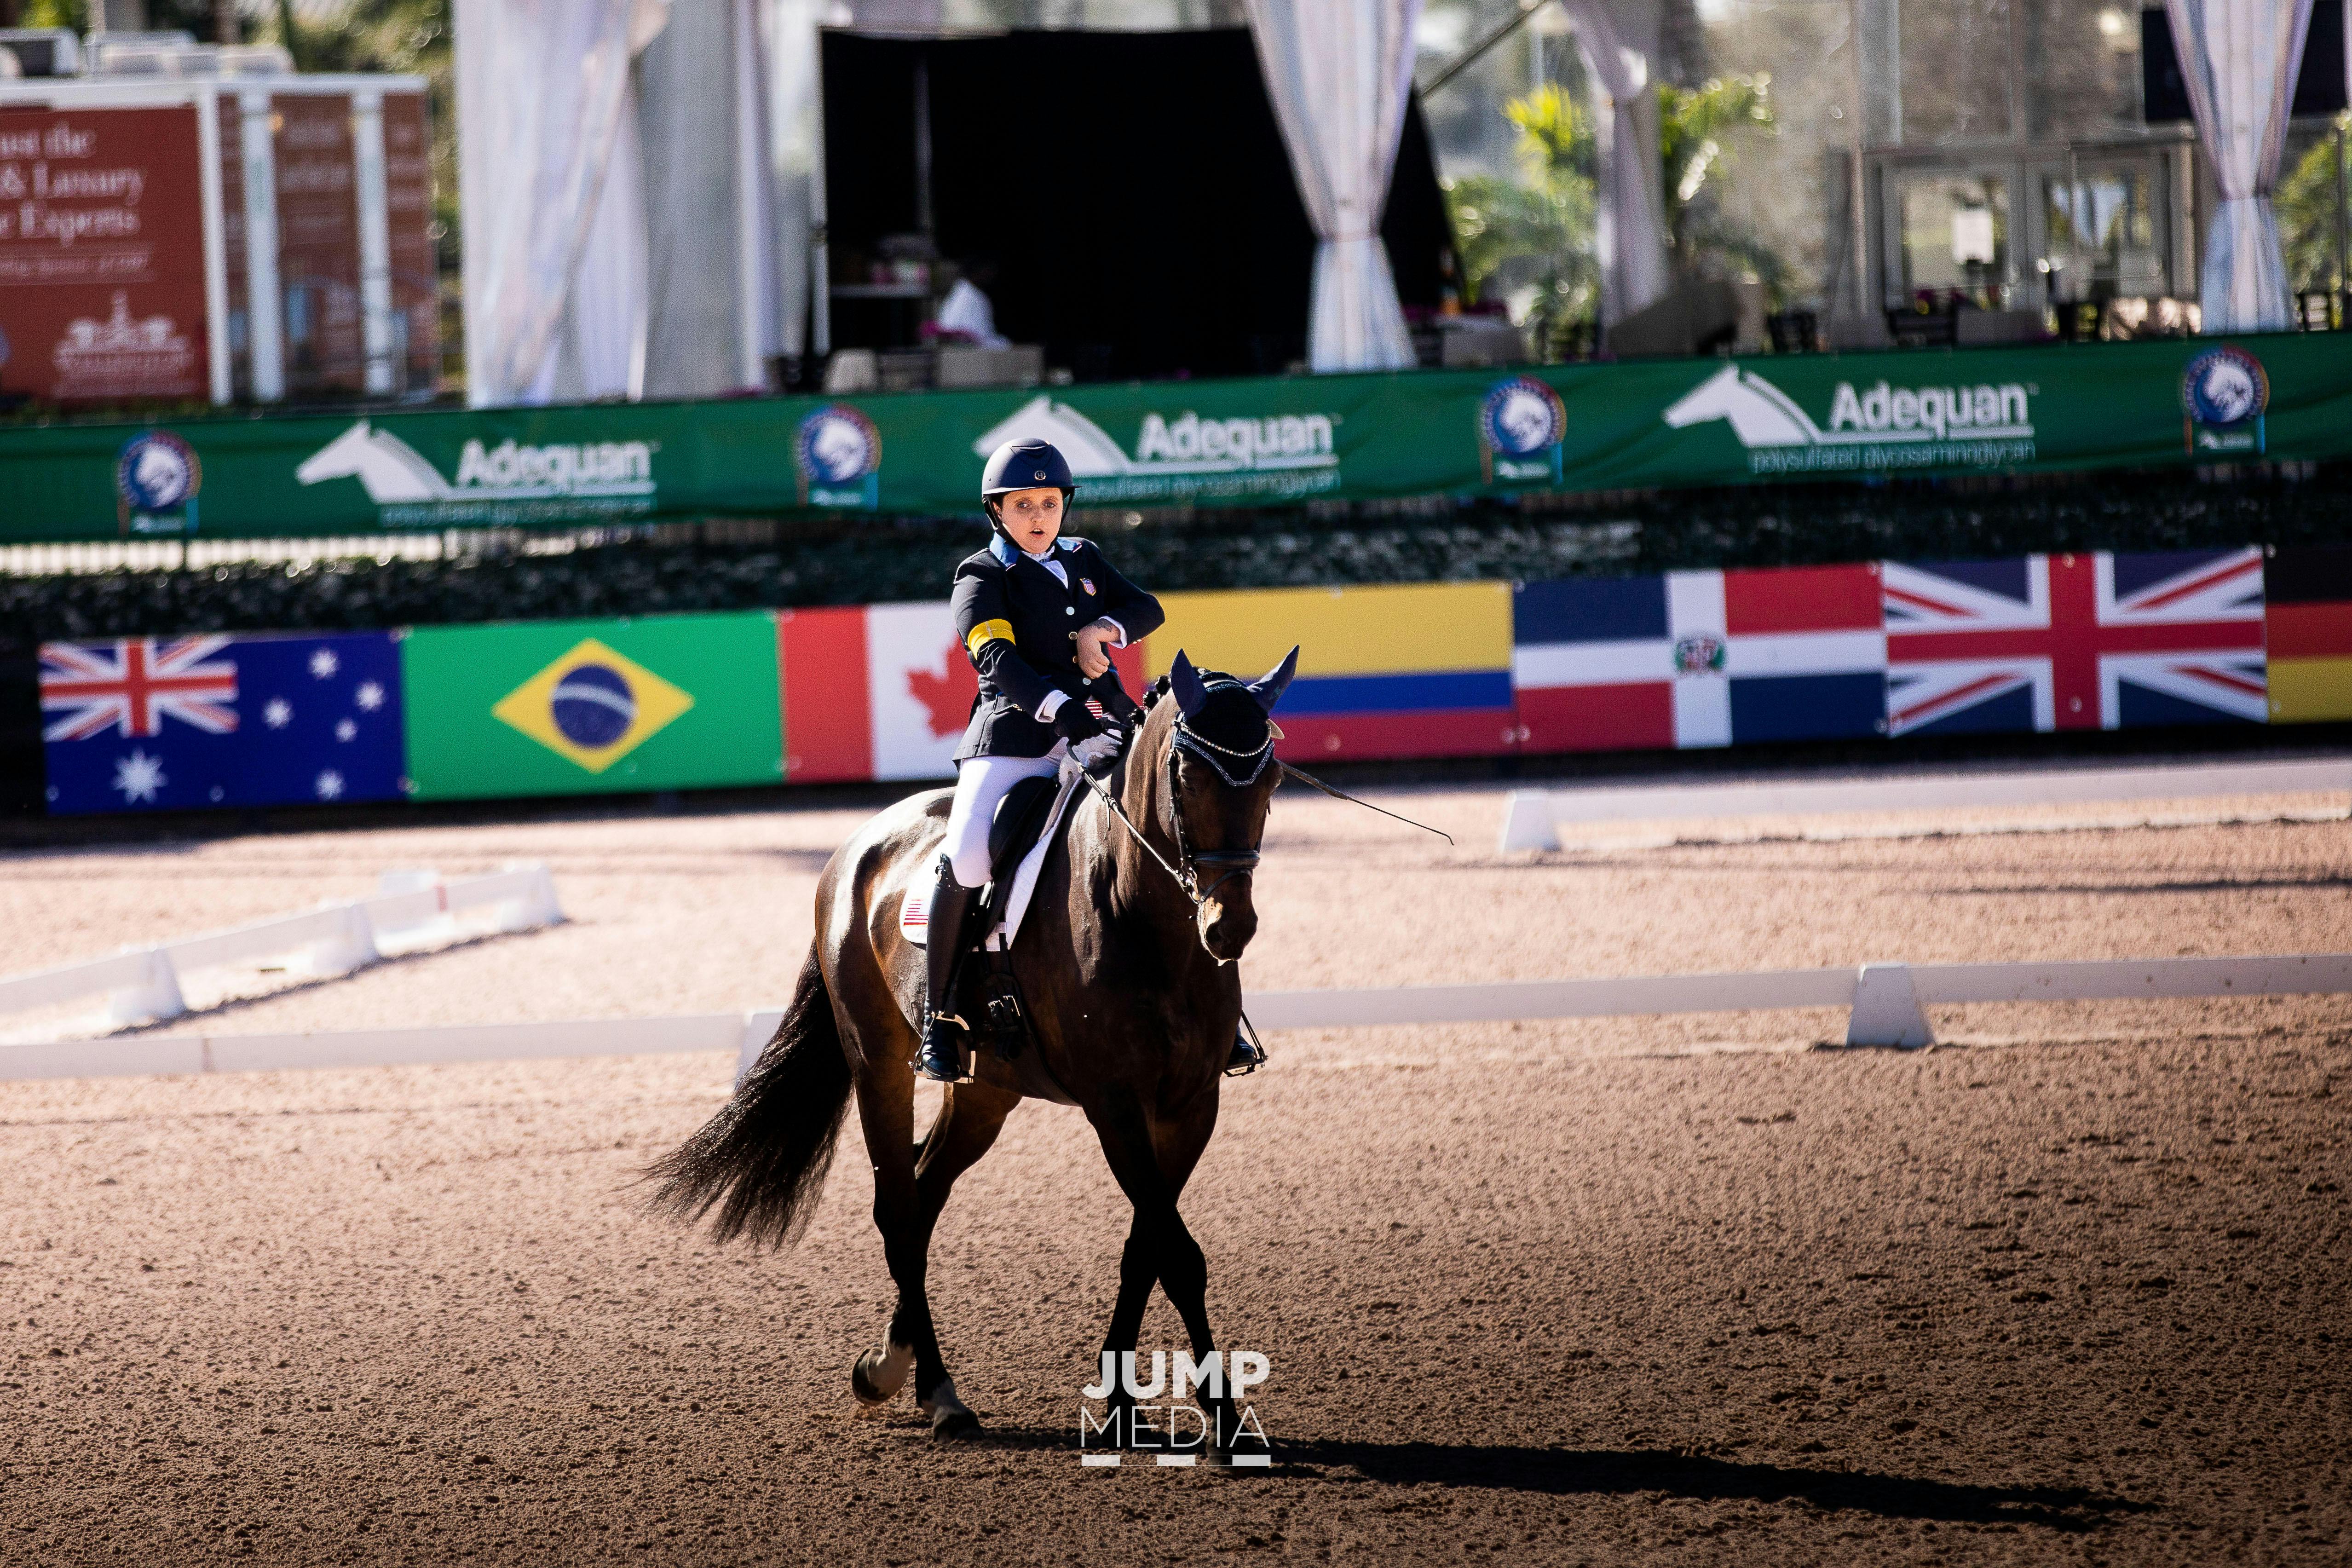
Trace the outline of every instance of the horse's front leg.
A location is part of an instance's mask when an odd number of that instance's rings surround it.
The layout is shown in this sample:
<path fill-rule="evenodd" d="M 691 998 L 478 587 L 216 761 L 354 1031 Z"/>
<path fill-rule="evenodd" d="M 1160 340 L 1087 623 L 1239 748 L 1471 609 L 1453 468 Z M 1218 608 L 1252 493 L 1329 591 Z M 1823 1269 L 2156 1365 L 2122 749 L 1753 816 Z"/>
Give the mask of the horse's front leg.
<path fill-rule="evenodd" d="M 1119 1288 L 1102 1347 L 1106 1373 L 1116 1381 L 1121 1355 L 1137 1351 L 1142 1317 L 1153 1285 L 1161 1282 L 1183 1320 L 1195 1360 L 1204 1363 L 1214 1348 L 1205 1309 L 1206 1259 L 1181 1217 L 1176 1201 L 1214 1125 L 1215 1103 L 1213 1090 L 1203 1110 L 1176 1121 L 1155 1125 L 1135 1106 L 1112 1109 L 1097 1119 L 1097 1129 L 1113 1173 L 1133 1205 L 1133 1219 L 1121 1256 Z M 1137 1447 L 1133 1425 L 1137 1399 L 1123 1382 L 1116 1382 L 1108 1394 L 1107 1423 L 1124 1447 Z M 1212 1422 L 1221 1418 L 1213 1400 Z"/>
<path fill-rule="evenodd" d="M 1170 1201 L 1161 1220 L 1159 1273 L 1162 1287 L 1183 1322 L 1195 1364 L 1209 1366 L 1217 1351 L 1205 1306 L 1207 1274 L 1205 1257 L 1175 1205 L 1214 1129 L 1217 1098 L 1213 1090 L 1201 1097 L 1183 1117 L 1157 1124 L 1155 1144 L 1160 1168 L 1170 1190 Z M 1213 1452 L 1231 1453 L 1237 1432 L 1238 1415 L 1231 1381 L 1232 1368 L 1224 1367 L 1216 1385 L 1217 1391 L 1201 1402 L 1208 1418 L 1207 1443 Z"/>

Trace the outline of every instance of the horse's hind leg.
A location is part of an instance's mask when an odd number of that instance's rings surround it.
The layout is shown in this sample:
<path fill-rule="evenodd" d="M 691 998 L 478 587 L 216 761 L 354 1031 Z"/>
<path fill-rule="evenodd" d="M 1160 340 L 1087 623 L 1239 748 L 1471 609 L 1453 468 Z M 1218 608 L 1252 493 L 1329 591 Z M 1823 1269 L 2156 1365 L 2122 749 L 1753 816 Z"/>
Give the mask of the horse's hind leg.
<path fill-rule="evenodd" d="M 903 1061 L 891 1059 L 877 1069 L 872 1096 L 860 1081 L 860 1109 L 876 1177 L 875 1217 L 898 1295 L 885 1348 L 862 1353 L 852 1369 L 853 1390 L 862 1403 L 874 1407 L 893 1399 L 912 1370 L 918 1399 L 940 1436 L 958 1436 L 978 1430 L 978 1420 L 956 1395 L 938 1343 L 927 1292 L 927 1257 L 930 1236 L 955 1179 L 990 1148 L 1017 1098 L 971 1085 L 951 1087 L 922 1147 L 919 1167 L 911 1137 L 912 1079 Z"/>

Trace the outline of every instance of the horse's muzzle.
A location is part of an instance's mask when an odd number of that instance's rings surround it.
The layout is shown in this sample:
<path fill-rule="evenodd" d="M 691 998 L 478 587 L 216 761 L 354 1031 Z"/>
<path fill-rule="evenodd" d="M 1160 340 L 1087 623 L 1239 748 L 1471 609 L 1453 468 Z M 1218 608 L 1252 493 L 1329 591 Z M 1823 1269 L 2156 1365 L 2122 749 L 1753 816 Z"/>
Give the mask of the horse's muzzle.
<path fill-rule="evenodd" d="M 1225 963 L 1238 960 L 1256 931 L 1257 919 L 1245 879 L 1231 879 L 1216 895 L 1202 902 L 1195 913 L 1202 943 L 1213 956 Z"/>

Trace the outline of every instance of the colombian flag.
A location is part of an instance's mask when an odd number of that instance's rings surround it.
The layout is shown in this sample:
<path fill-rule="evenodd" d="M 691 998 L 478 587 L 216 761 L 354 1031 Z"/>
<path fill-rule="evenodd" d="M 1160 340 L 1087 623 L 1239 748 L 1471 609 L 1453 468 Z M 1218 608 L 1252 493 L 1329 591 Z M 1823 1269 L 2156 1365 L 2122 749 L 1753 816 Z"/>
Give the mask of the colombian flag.
<path fill-rule="evenodd" d="M 2264 563 L 2264 612 L 2270 717 L 2274 723 L 2352 720 L 2352 547 L 2281 548 Z"/>
<path fill-rule="evenodd" d="M 1517 732 L 1511 680 L 1513 606 L 1507 583 L 1477 583 L 1229 591 L 1161 595 L 1168 620 L 1143 646 L 1147 679 L 1166 673 L 1180 647 L 1197 665 L 1251 679 L 1273 668 L 1295 643 L 1301 647 L 1299 669 L 1275 714 L 1286 736 L 1277 754 L 1301 763 L 1316 758 L 1370 759 L 1501 754 L 1514 749 Z"/>

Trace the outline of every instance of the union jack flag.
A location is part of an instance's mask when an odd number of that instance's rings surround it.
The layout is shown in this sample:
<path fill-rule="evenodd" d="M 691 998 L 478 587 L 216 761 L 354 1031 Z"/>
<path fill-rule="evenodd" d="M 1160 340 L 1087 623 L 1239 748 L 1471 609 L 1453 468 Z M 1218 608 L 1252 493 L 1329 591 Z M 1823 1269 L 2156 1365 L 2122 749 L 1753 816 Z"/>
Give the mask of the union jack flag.
<path fill-rule="evenodd" d="M 210 734 L 226 734 L 236 731 L 236 667 L 233 660 L 214 658 L 232 639 L 225 635 L 165 640 L 145 637 L 106 644 L 45 643 L 41 649 L 40 697 L 46 718 L 45 741 L 83 740 L 114 727 L 124 737 L 160 735 L 165 717 L 175 718 Z"/>
<path fill-rule="evenodd" d="M 2078 729 L 2267 719 L 2262 552 L 2253 547 L 2235 551 L 2036 556 L 2000 562 L 1884 565 L 1882 575 L 1887 639 L 1889 732 Z"/>

